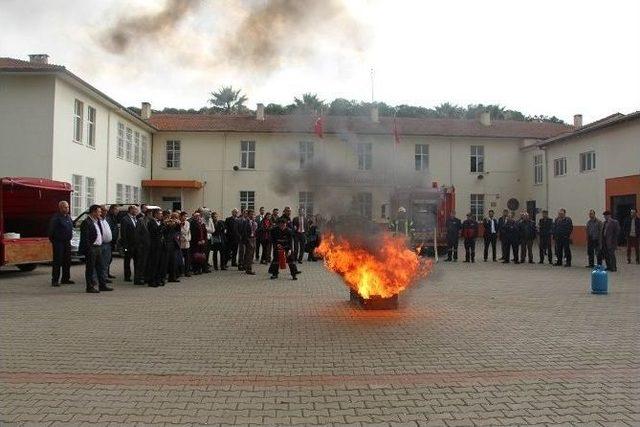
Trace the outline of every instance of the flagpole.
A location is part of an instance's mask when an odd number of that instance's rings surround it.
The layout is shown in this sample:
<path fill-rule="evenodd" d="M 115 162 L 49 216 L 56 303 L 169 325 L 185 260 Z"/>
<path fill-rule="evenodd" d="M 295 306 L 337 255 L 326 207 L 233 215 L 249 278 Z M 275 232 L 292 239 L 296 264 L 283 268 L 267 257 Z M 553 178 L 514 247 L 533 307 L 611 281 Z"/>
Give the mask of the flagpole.
<path fill-rule="evenodd" d="M 393 123 L 394 127 L 393 156 L 393 175 L 394 191 L 396 190 L 397 186 L 397 146 L 398 144 L 396 138 L 396 131 L 397 122 L 396 124 L 397 114 L 397 109 L 394 109 L 394 114 Z"/>

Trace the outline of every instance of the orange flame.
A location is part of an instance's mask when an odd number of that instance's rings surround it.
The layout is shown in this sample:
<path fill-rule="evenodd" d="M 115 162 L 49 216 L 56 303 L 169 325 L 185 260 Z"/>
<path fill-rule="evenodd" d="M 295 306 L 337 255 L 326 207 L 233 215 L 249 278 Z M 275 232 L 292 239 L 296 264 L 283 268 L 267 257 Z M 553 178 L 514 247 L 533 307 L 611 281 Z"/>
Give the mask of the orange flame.
<path fill-rule="evenodd" d="M 417 253 L 407 248 L 404 238 L 391 236 L 387 234 L 381 235 L 381 241 L 378 247 L 374 252 L 355 241 L 342 237 L 337 237 L 332 234 L 326 234 L 315 252 L 324 257 L 325 266 L 342 276 L 347 285 L 365 299 L 377 296 L 384 298 L 389 298 L 401 292 L 411 285 L 420 274 L 427 274 L 431 267 L 431 262 L 421 263 Z"/>

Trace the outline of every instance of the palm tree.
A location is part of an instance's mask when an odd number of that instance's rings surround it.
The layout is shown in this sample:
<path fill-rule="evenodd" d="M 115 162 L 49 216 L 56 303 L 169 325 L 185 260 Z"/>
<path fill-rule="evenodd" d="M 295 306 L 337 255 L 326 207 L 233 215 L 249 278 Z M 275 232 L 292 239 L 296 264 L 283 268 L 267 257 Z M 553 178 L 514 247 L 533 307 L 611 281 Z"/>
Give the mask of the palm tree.
<path fill-rule="evenodd" d="M 325 106 L 325 102 L 318 98 L 317 94 L 307 93 L 302 95 L 302 99 L 295 97 L 294 101 L 296 108 L 302 111 L 308 112 L 321 113 Z"/>
<path fill-rule="evenodd" d="M 454 105 L 448 102 L 441 104 L 435 108 L 436 115 L 441 118 L 463 118 L 465 114 L 465 109 L 457 105 Z"/>
<path fill-rule="evenodd" d="M 244 105 L 248 100 L 247 96 L 241 94 L 241 89 L 236 90 L 231 86 L 223 86 L 216 92 L 211 92 L 212 97 L 209 101 L 210 103 L 222 111 L 227 114 L 242 112 L 246 110 L 246 106 Z"/>

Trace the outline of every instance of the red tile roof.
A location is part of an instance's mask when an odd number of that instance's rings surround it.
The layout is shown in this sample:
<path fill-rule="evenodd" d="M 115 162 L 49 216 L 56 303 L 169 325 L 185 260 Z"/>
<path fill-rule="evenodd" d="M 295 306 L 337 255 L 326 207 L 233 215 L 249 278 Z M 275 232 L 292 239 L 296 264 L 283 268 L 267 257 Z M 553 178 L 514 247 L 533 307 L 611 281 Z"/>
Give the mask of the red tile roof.
<path fill-rule="evenodd" d="M 264 121 L 259 121 L 253 116 L 198 114 L 168 114 L 156 113 L 148 121 L 160 131 L 227 132 L 283 133 L 313 133 L 316 118 L 309 115 L 267 115 Z M 572 126 L 551 123 L 493 120 L 490 126 L 484 126 L 478 120 L 456 119 L 445 119 L 397 118 L 397 125 L 401 136 L 446 136 L 544 139 L 573 130 Z M 393 135 L 394 119 L 390 117 L 380 117 L 379 123 L 372 122 L 369 117 L 325 116 L 324 121 L 324 132 L 328 134 L 354 134 Z"/>

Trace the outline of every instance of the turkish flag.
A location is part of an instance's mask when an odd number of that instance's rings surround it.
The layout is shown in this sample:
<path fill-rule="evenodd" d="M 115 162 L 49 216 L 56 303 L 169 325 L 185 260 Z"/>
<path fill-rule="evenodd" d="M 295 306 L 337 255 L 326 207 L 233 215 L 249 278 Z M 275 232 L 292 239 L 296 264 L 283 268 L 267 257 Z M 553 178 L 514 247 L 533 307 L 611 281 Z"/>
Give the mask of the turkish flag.
<path fill-rule="evenodd" d="M 393 132 L 395 143 L 398 144 L 400 143 L 400 135 L 399 131 L 396 117 L 394 115 L 394 125 Z"/>
<path fill-rule="evenodd" d="M 323 138 L 324 134 L 323 124 L 323 119 L 322 117 L 318 117 L 314 125 L 314 130 L 316 134 L 319 138 Z"/>

